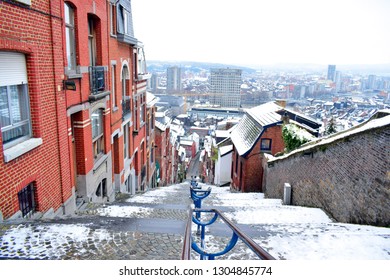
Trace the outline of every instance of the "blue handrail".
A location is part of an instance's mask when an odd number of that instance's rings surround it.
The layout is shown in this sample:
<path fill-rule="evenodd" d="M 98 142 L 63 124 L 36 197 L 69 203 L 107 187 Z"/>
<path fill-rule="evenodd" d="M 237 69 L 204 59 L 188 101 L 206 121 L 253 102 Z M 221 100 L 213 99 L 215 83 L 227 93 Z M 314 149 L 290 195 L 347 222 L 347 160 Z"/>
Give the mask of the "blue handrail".
<path fill-rule="evenodd" d="M 191 198 L 193 201 L 196 209 L 197 208 L 201 208 L 201 206 L 202 200 L 209 196 L 211 192 L 211 188 L 210 187 L 206 190 L 200 189 L 196 189 L 192 187 L 190 187 L 190 190 Z"/>
<path fill-rule="evenodd" d="M 211 192 L 211 187 L 210 187 L 206 190 L 195 188 L 191 186 L 190 188 L 191 198 L 193 200 L 195 208 L 201 208 L 202 200 L 209 196 Z M 196 217 L 199 221 L 201 216 L 200 212 L 199 211 L 197 214 L 196 212 Z M 199 224 L 197 228 L 197 233 L 200 234 L 200 232 L 201 228 Z"/>
<path fill-rule="evenodd" d="M 232 250 L 236 244 L 239 239 L 243 241 L 260 259 L 265 260 L 272 260 L 276 259 L 272 256 L 255 242 L 222 214 L 219 210 L 215 209 L 190 209 L 190 215 L 188 220 L 185 234 L 183 250 L 182 254 L 182 258 L 187 260 L 191 259 L 191 248 L 200 255 L 200 260 L 213 260 L 217 257 L 225 254 Z M 233 231 L 232 236 L 229 242 L 223 250 L 219 252 L 212 253 L 206 251 L 205 246 L 205 228 L 210 225 L 214 223 L 218 218 L 222 219 L 228 226 Z M 199 226 L 197 227 L 201 227 L 201 242 L 200 246 L 195 242 L 192 236 L 192 221 Z M 197 217 L 200 212 L 214 213 L 214 216 L 208 221 L 200 221 Z"/>

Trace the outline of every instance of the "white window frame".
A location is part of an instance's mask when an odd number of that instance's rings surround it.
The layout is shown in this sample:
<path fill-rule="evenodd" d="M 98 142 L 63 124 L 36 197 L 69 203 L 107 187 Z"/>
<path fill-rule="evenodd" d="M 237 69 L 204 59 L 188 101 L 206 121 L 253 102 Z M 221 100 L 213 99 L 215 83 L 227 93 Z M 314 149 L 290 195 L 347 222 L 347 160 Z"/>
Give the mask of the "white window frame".
<path fill-rule="evenodd" d="M 128 123 L 124 125 L 123 129 L 124 145 L 123 143 L 124 155 L 124 160 L 127 160 L 129 157 L 129 123 Z"/>
<path fill-rule="evenodd" d="M 2 96 L 5 90 L 7 102 L 7 108 L 0 108 L 1 112 L 2 111 L 7 109 L 8 113 L 9 120 L 9 124 L 1 127 L 2 138 L 4 150 L 5 149 L 9 148 L 30 138 L 32 134 L 31 127 L 30 107 L 29 102 L 28 90 L 27 83 L 23 85 L 17 85 L 6 86 L 0 87 L 0 93 Z M 18 94 L 18 108 L 13 107 L 11 103 L 15 103 L 12 97 L 12 89 L 16 86 Z M 11 140 L 7 143 L 4 143 L 4 136 L 7 132 L 15 135 L 15 139 Z M 15 120 L 16 116 L 14 115 L 20 115 L 24 114 L 23 119 Z M 22 134 L 17 138 L 18 131 Z M 27 133 L 23 133 L 23 129 L 28 131 Z M 0 120 L 5 116 L 0 115 Z M 21 97 L 24 100 L 20 100 Z M 21 108 L 22 105 L 25 108 Z M 24 112 L 19 112 L 23 110 Z M 19 117 L 22 118 L 22 116 Z"/>
<path fill-rule="evenodd" d="M 71 72 L 76 72 L 77 66 L 76 56 L 75 31 L 75 13 L 74 8 L 67 3 L 64 3 L 65 23 L 66 54 L 68 67 L 67 65 L 67 70 Z"/>
<path fill-rule="evenodd" d="M 112 80 L 111 81 L 112 85 L 111 88 L 112 104 L 112 108 L 115 109 L 117 108 L 116 90 L 116 64 L 112 64 L 111 67 L 111 75 Z"/>
<path fill-rule="evenodd" d="M 104 110 L 100 108 L 92 112 L 91 118 L 92 140 L 93 157 L 94 156 L 95 161 L 101 157 L 104 153 Z"/>

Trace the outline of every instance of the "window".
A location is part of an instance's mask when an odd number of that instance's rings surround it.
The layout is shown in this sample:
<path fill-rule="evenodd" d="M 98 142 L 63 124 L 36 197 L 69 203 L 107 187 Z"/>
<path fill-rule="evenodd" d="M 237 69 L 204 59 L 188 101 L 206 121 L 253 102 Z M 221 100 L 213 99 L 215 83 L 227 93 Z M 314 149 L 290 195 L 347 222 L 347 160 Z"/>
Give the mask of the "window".
<path fill-rule="evenodd" d="M 140 120 L 141 126 L 144 122 L 145 120 L 145 105 L 144 103 L 140 105 Z"/>
<path fill-rule="evenodd" d="M 138 73 L 136 74 L 146 74 L 147 72 L 146 67 L 146 63 L 145 59 L 144 52 L 143 48 L 138 48 L 137 52 L 137 67 Z"/>
<path fill-rule="evenodd" d="M 111 85 L 112 93 L 112 107 L 115 108 L 117 107 L 116 98 L 116 65 L 111 65 L 111 72 L 112 82 L 111 80 L 112 87 Z"/>
<path fill-rule="evenodd" d="M 92 113 L 92 119 L 91 117 L 92 123 L 92 129 L 93 149 L 93 154 L 95 159 L 96 159 L 104 153 L 104 136 L 103 115 L 103 111 L 102 109 L 98 109 Z"/>
<path fill-rule="evenodd" d="M 138 114 L 137 110 L 138 106 L 138 99 L 139 98 L 135 97 L 134 102 L 134 129 L 137 130 L 138 130 L 139 126 L 138 119 Z"/>
<path fill-rule="evenodd" d="M 19 208 L 22 213 L 22 216 L 25 217 L 34 213 L 36 209 L 35 197 L 34 192 L 34 188 L 33 183 L 30 183 L 30 184 L 18 192 Z"/>
<path fill-rule="evenodd" d="M 122 112 L 123 116 L 124 116 L 131 113 L 131 103 L 130 99 L 129 94 L 128 94 L 130 90 L 129 87 L 129 72 L 127 66 L 124 66 L 122 70 Z"/>
<path fill-rule="evenodd" d="M 96 33 L 94 19 L 93 20 L 92 16 L 88 16 L 88 42 L 89 52 L 90 62 L 90 66 L 96 66 L 97 59 L 96 44 Z"/>
<path fill-rule="evenodd" d="M 129 158 L 129 124 L 126 124 L 123 129 L 124 131 L 123 135 L 124 139 L 124 159 L 127 160 L 125 159 Z"/>
<path fill-rule="evenodd" d="M 26 62 L 24 54 L 8 52 L 0 52 L 0 122 L 2 137 L 2 143 L 6 149 L 19 143 L 22 142 L 31 137 L 31 128 L 30 111 L 28 91 L 27 80 L 27 73 Z"/>
<path fill-rule="evenodd" d="M 66 47 L 67 65 L 68 63 L 67 69 L 71 71 L 76 71 L 76 57 L 75 36 L 75 18 L 74 9 L 67 3 L 64 4 L 65 10 L 64 8 L 65 18 L 65 25 Z"/>
<path fill-rule="evenodd" d="M 116 34 L 116 8 L 114 4 L 110 3 L 109 5 L 110 13 L 110 34 L 115 36 Z"/>
<path fill-rule="evenodd" d="M 263 138 L 265 139 L 261 139 L 261 151 L 265 151 L 263 150 L 270 151 L 271 149 L 271 145 L 272 141 L 271 139 Z"/>

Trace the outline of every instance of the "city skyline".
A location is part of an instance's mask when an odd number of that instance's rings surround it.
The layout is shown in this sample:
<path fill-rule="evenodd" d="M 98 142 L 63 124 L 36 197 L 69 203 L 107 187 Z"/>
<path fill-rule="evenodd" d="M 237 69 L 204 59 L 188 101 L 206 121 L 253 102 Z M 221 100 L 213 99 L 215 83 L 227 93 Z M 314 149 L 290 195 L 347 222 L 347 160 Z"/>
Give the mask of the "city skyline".
<path fill-rule="evenodd" d="M 236 1 L 228 0 L 222 1 L 218 0 L 208 1 L 203 0 L 191 1 L 168 0 L 164 1 L 150 0 L 132 0 L 135 38 L 141 38 L 145 46 L 146 60 L 173 60 L 227 63 L 253 66 L 286 63 L 327 64 L 383 64 L 390 63 L 390 40 L 387 35 L 386 26 L 390 26 L 390 18 L 386 16 L 390 9 L 390 2 L 383 0 L 310 1 L 306 0 L 288 1 L 284 0 L 268 1 L 242 0 L 238 6 Z"/>

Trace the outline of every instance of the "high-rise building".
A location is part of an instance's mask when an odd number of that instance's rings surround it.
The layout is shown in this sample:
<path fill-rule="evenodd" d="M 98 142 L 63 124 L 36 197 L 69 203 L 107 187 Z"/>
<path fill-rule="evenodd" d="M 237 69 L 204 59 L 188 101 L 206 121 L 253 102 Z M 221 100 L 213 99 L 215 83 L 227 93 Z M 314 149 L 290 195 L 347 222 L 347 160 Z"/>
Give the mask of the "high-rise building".
<path fill-rule="evenodd" d="M 367 89 L 376 89 L 376 75 L 370 75 L 369 74 L 368 79 Z"/>
<path fill-rule="evenodd" d="M 335 81 L 336 77 L 336 65 L 328 65 L 328 70 L 327 79 L 333 81 Z"/>
<path fill-rule="evenodd" d="M 241 103 L 240 89 L 242 82 L 241 75 L 242 77 L 242 69 L 233 69 L 227 68 L 225 69 L 211 69 L 210 83 L 211 87 L 211 100 L 214 105 L 219 105 L 222 107 L 228 107 L 235 108 L 240 107 Z"/>
<path fill-rule="evenodd" d="M 172 67 L 167 68 L 167 93 L 177 92 L 182 90 L 181 67 L 174 66 Z"/>

